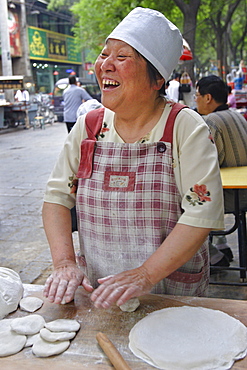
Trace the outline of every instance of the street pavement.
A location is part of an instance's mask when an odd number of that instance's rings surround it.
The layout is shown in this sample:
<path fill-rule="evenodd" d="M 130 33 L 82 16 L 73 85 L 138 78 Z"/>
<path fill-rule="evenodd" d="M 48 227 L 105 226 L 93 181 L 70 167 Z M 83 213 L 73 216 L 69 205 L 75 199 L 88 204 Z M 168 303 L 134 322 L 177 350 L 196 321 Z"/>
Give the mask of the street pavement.
<path fill-rule="evenodd" d="M 0 259 L 0 266 L 8 267 L 19 273 L 23 283 L 43 284 L 52 270 L 52 261 L 42 222 L 41 212 L 43 199 L 46 183 L 67 136 L 67 130 L 64 123 L 57 122 L 52 125 L 46 125 L 44 129 L 32 129 L 26 130 L 19 128 L 8 131 L 0 131 Z M 247 287 L 234 287 L 214 285 L 210 285 L 209 297 L 247 299 Z M 220 282 L 239 282 L 239 271 L 224 271 L 211 277 L 211 281 Z M 234 253 L 234 260 L 230 266 L 238 266 L 237 232 L 228 236 L 228 242 Z M 232 215 L 225 216 L 227 230 L 233 221 Z M 79 248 L 77 231 L 73 236 L 75 249 Z"/>
<path fill-rule="evenodd" d="M 26 130 L 20 127 L 9 132 L 1 131 L 0 140 L 0 259 L 0 266 L 8 267 L 19 273 L 23 283 L 43 283 L 44 279 L 47 274 L 42 274 L 46 271 L 51 269 L 51 257 L 49 248 L 43 227 L 41 213 L 43 196 L 47 180 L 62 147 L 67 134 L 67 130 L 64 123 L 56 123 L 52 125 L 46 125 L 45 129 L 33 128 Z"/>

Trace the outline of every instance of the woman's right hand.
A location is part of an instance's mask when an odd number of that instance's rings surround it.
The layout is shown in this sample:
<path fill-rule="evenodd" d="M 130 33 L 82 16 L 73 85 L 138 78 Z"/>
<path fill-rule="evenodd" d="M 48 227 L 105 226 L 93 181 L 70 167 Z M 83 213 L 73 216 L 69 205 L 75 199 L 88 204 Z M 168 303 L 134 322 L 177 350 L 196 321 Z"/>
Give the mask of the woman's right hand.
<path fill-rule="evenodd" d="M 48 278 L 45 284 L 43 294 L 51 303 L 55 303 L 60 304 L 63 300 L 63 303 L 67 303 L 73 300 L 76 291 L 79 286 L 82 285 L 86 291 L 91 292 L 93 291 L 93 287 L 91 286 L 90 282 L 82 270 L 78 268 L 76 264 L 71 264 L 55 268 L 53 272 Z"/>

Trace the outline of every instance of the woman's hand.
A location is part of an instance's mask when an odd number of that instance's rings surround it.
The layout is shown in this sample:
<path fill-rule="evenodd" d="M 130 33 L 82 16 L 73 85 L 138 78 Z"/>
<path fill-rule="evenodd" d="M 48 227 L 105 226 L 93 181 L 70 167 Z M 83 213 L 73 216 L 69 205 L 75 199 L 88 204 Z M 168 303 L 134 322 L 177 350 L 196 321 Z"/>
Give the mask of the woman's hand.
<path fill-rule="evenodd" d="M 94 291 L 88 279 L 80 269 L 74 264 L 70 264 L 72 265 L 67 265 L 56 268 L 52 274 L 48 278 L 45 284 L 43 295 L 52 303 L 54 302 L 58 304 L 62 302 L 67 303 L 73 300 L 76 291 L 78 286 L 82 285 L 86 291 L 90 292 Z"/>
<path fill-rule="evenodd" d="M 108 308 L 112 305 L 116 303 L 120 306 L 126 302 L 131 298 L 140 296 L 149 293 L 153 285 L 150 281 L 146 270 L 142 265 L 141 267 L 120 273 L 113 276 L 109 276 L 98 280 L 101 285 L 91 294 L 91 299 L 94 303 L 95 307 L 100 308 Z"/>

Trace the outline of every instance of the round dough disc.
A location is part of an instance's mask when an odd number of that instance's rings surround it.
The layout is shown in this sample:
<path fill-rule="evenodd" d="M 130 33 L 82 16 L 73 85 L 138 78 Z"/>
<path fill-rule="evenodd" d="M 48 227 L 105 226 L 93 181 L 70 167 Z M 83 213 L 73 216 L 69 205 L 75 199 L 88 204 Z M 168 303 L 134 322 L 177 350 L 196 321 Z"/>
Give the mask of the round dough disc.
<path fill-rule="evenodd" d="M 138 322 L 131 330 L 129 336 L 129 347 L 134 354 L 146 362 L 160 369 L 173 370 L 210 370 L 214 369 L 221 370 L 230 369 L 235 360 L 245 357 L 247 350 L 247 328 L 238 320 L 220 311 L 198 307 L 183 306 L 163 309 L 154 312 Z"/>
<path fill-rule="evenodd" d="M 51 331 L 56 332 L 69 331 L 67 332 L 75 331 L 75 332 L 79 330 L 80 326 L 79 322 L 75 320 L 69 319 L 58 319 L 53 321 L 52 321 L 45 324 L 45 327 Z"/>
<path fill-rule="evenodd" d="M 69 346 L 70 345 L 70 341 L 65 341 L 59 342 L 61 341 L 53 342 L 53 343 L 45 341 L 40 337 L 34 344 L 32 348 L 33 353 L 38 357 L 47 357 L 60 354 L 61 353 L 65 351 Z"/>
<path fill-rule="evenodd" d="M 74 338 L 76 334 L 76 332 L 52 332 L 46 328 L 42 328 L 40 331 L 40 334 L 41 338 L 49 342 L 62 341 L 69 340 Z"/>
<path fill-rule="evenodd" d="M 19 318 L 16 318 L 12 320 L 11 325 L 12 330 L 16 332 L 17 333 L 27 335 L 32 335 L 37 333 L 45 326 L 45 322 L 44 318 L 40 315 L 34 315 L 36 314 L 32 315 L 31 315 Z"/>
<path fill-rule="evenodd" d="M 22 298 L 19 303 L 21 310 L 23 310 L 29 312 L 34 312 L 40 308 L 43 304 L 43 300 L 39 298 L 35 297 L 25 297 L 27 298 Z"/>
<path fill-rule="evenodd" d="M 17 353 L 22 350 L 25 345 L 27 339 L 25 335 L 21 335 L 14 332 L 10 329 L 6 329 L 6 331 L 2 331 L 1 334 L 1 339 L 2 337 L 0 348 L 0 357 L 3 357 L 13 355 Z"/>

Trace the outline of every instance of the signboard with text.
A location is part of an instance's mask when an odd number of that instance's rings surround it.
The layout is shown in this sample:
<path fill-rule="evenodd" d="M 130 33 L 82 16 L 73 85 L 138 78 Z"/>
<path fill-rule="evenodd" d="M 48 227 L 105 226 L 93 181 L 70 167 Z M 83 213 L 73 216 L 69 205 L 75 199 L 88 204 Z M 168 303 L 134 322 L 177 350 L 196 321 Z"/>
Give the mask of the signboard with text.
<path fill-rule="evenodd" d="M 77 51 L 75 42 L 75 38 L 70 36 L 34 27 L 28 26 L 29 49 L 30 59 L 46 61 L 63 62 L 67 63 L 80 64 L 82 63 L 81 53 Z"/>

